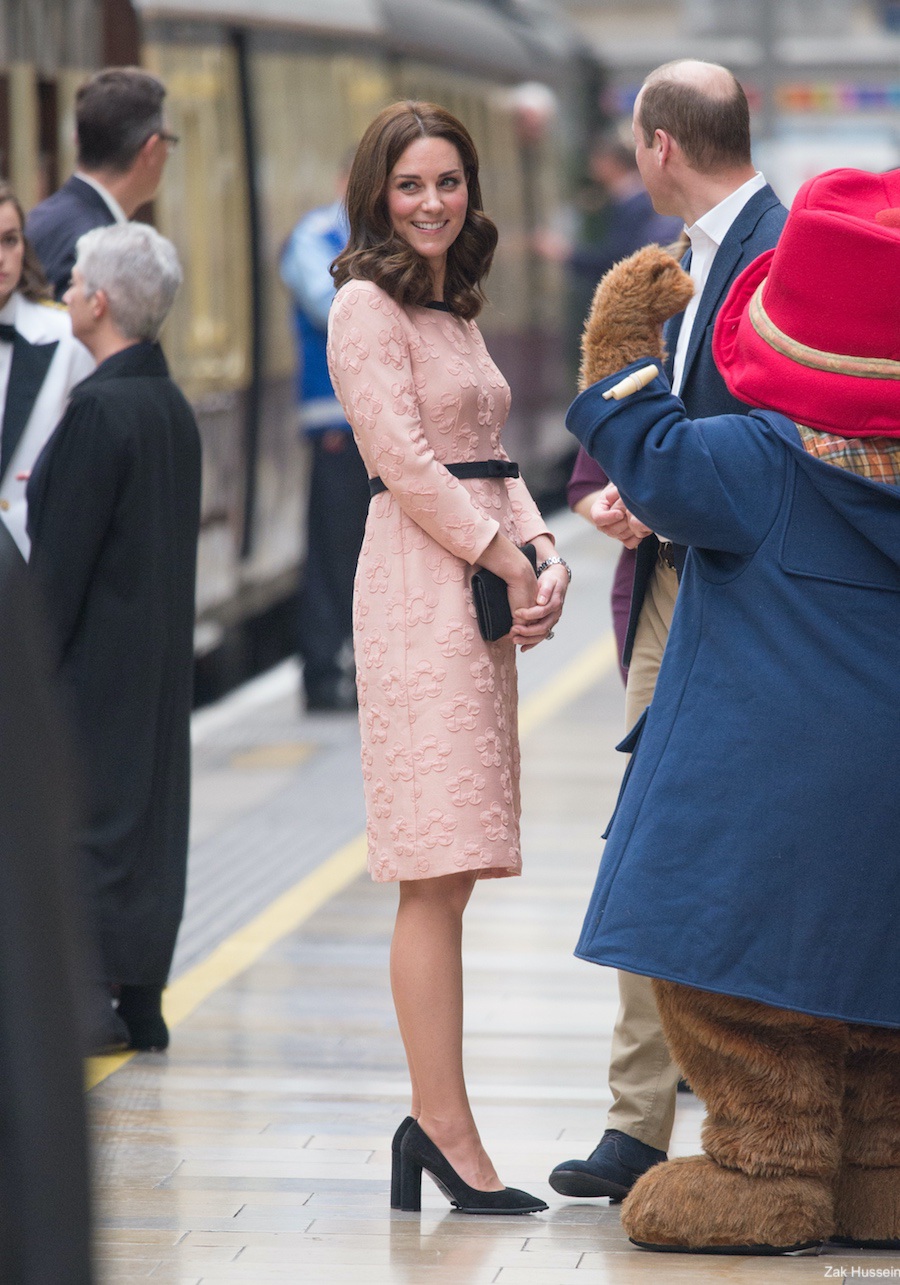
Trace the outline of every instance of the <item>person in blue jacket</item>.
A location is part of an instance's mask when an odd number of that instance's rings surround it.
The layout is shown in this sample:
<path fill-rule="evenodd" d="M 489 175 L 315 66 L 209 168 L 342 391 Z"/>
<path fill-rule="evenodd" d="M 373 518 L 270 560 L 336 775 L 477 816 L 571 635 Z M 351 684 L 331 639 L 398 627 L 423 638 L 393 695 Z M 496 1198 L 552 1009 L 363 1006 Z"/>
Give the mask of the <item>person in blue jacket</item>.
<path fill-rule="evenodd" d="M 605 397 L 622 372 L 587 387 L 570 408 L 567 426 L 618 486 L 629 511 L 688 549 L 672 626 L 652 703 L 623 745 L 632 755 L 577 950 L 582 958 L 651 977 L 670 1049 L 707 1109 L 703 1155 L 660 1164 L 640 1178 L 623 1206 L 623 1224 L 633 1241 L 649 1249 L 754 1253 L 801 1252 L 831 1238 L 855 1246 L 900 1248 L 900 874 L 900 735 L 900 329 L 900 170 L 880 175 L 838 169 L 809 181 L 799 192 L 777 249 L 760 256 L 736 281 L 715 325 L 714 356 L 732 395 L 760 410 L 691 420 L 663 374 L 622 400 Z M 653 281 L 636 282 L 628 260 L 601 287 L 621 317 Z M 590 334 L 585 343 L 616 344 L 616 334 Z"/>
<path fill-rule="evenodd" d="M 348 241 L 349 227 L 342 196 L 330 204 L 308 212 L 298 222 L 284 246 L 280 261 L 281 278 L 291 293 L 298 354 L 297 385 L 301 430 L 309 441 L 312 459 L 307 521 L 307 549 L 299 590 L 298 649 L 303 665 L 303 683 L 307 710 L 320 712 L 356 709 L 351 637 L 353 581 L 364 531 L 369 499 L 368 479 L 350 428 L 331 385 L 326 358 L 327 321 L 335 290 L 329 267 Z M 343 193 L 349 161 L 338 183 Z"/>

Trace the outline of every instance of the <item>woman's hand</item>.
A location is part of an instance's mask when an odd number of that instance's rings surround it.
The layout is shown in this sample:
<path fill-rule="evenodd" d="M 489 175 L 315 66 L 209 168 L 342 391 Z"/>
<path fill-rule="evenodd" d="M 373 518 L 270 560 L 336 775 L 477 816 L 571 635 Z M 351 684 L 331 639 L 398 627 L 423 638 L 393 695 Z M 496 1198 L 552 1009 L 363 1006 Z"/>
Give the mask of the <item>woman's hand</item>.
<path fill-rule="evenodd" d="M 569 576 L 565 566 L 554 564 L 544 571 L 537 581 L 537 593 L 534 605 L 516 606 L 510 593 L 510 603 L 513 608 L 513 627 L 509 636 L 525 652 L 546 639 L 560 619 L 569 582 Z"/>
<path fill-rule="evenodd" d="M 539 610 L 537 606 L 539 590 L 539 582 L 528 559 L 522 554 L 522 561 L 526 570 L 507 581 L 507 593 L 514 624 L 508 636 L 517 642 L 515 626 L 516 619 L 522 613 Z"/>
<path fill-rule="evenodd" d="M 533 568 L 529 560 L 519 547 L 498 531 L 479 557 L 479 564 L 503 579 L 506 583 L 508 598 L 514 621 L 517 611 L 534 608 L 538 592 L 538 582 Z M 512 629 L 507 637 L 514 635 Z"/>

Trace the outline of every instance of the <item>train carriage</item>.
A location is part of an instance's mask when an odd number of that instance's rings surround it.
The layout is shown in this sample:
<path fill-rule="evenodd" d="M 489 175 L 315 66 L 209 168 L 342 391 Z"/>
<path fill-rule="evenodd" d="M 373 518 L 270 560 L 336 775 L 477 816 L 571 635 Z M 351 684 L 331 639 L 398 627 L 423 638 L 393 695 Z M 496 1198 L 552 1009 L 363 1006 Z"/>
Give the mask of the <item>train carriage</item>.
<path fill-rule="evenodd" d="M 204 447 L 203 511 L 198 572 L 197 653 L 213 657 L 206 670 L 241 669 L 259 637 L 275 652 L 283 644 L 276 626 L 294 592 L 303 545 L 307 460 L 298 432 L 293 390 L 294 350 L 287 294 L 278 277 L 279 248 L 302 211 L 332 199 L 339 162 L 380 107 L 402 96 L 437 100 L 467 121 L 482 155 L 485 204 L 502 231 L 483 326 L 490 349 L 514 388 L 509 444 L 537 491 L 558 480 L 568 448 L 560 414 L 568 395 L 561 356 L 564 301 L 560 268 L 537 255 L 533 233 L 556 222 L 565 200 L 568 156 L 583 143 L 596 71 L 577 37 L 548 11 L 527 0 L 261 0 L 250 11 L 245 0 L 118 0 L 38 0 L 21 7 L 6 0 L 0 54 L 0 161 L 28 206 L 52 190 L 73 168 L 73 100 L 76 87 L 95 66 L 138 62 L 161 76 L 168 88 L 167 111 L 181 144 L 171 157 L 150 216 L 176 244 L 185 266 L 185 283 L 163 336 L 172 371 L 197 411 Z"/>

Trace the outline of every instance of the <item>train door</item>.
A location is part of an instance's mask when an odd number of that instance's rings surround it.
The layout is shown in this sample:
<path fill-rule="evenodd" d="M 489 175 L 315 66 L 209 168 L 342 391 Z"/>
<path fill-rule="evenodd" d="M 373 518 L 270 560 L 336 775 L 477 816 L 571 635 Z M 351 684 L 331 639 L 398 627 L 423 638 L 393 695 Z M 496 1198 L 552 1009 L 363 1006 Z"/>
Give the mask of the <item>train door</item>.
<path fill-rule="evenodd" d="M 388 100 L 388 88 L 377 58 L 347 51 L 335 43 L 306 36 L 257 32 L 251 36 L 248 55 L 248 90 L 255 144 L 255 183 L 259 214 L 260 325 L 262 330 L 260 415 L 255 457 L 256 488 L 244 578 L 272 599 L 296 592 L 298 564 L 303 556 L 308 465 L 306 444 L 299 439 L 294 380 L 296 361 L 291 302 L 279 274 L 279 253 L 300 215 L 335 200 L 340 166 L 373 114 Z"/>
<path fill-rule="evenodd" d="M 252 325 L 251 270 L 252 239 L 250 233 L 239 70 L 235 48 L 225 30 L 207 26 L 171 31 L 171 39 L 152 38 L 145 45 L 143 63 L 162 78 L 167 87 L 166 109 L 173 131 L 181 137 L 180 145 L 172 154 L 154 206 L 158 226 L 177 246 L 186 275 L 162 338 L 174 377 L 192 402 L 200 425 L 204 455 L 201 533 L 198 566 L 198 644 L 201 650 L 216 644 L 223 617 L 239 612 L 239 563 L 244 531 L 245 489 L 244 445 L 248 390 L 250 386 Z"/>

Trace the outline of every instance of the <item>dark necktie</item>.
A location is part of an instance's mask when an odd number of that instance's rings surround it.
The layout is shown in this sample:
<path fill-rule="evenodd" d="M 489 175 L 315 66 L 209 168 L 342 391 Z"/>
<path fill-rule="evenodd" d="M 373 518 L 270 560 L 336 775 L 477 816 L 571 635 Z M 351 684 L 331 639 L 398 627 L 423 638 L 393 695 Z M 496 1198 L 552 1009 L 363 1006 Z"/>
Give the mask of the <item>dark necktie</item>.
<path fill-rule="evenodd" d="M 12 343 L 17 333 L 14 325 L 7 323 L 0 322 L 0 341 Z"/>

